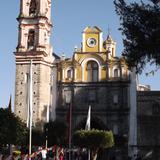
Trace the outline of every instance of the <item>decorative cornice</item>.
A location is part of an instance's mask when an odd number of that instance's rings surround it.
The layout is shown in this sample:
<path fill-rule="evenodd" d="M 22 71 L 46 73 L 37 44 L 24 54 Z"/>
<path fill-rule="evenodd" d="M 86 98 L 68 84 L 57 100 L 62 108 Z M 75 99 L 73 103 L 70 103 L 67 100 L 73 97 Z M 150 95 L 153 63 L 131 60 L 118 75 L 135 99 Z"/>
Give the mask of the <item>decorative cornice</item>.
<path fill-rule="evenodd" d="M 22 16 L 24 17 L 19 16 L 17 19 L 18 23 L 19 22 L 23 20 L 36 20 L 45 19 L 47 23 L 50 27 L 54 27 L 53 26 L 49 21 L 48 23 L 48 18 L 44 16 L 36 16 L 32 17 L 28 16 Z M 38 22 L 37 24 L 39 24 Z M 46 23 L 45 22 L 45 24 L 46 24 Z"/>
<path fill-rule="evenodd" d="M 25 59 L 19 58 L 17 59 L 16 57 L 16 65 L 21 64 L 19 65 L 26 64 L 30 64 L 30 60 L 34 61 L 33 62 L 33 64 L 42 64 L 50 67 L 54 67 L 56 65 L 52 63 L 44 60 L 42 57 L 29 57 Z"/>
<path fill-rule="evenodd" d="M 34 56 L 43 55 L 45 58 L 48 54 L 46 52 L 42 51 L 27 51 L 23 52 L 14 52 L 14 53 L 16 57 L 19 56 L 23 57 Z"/>

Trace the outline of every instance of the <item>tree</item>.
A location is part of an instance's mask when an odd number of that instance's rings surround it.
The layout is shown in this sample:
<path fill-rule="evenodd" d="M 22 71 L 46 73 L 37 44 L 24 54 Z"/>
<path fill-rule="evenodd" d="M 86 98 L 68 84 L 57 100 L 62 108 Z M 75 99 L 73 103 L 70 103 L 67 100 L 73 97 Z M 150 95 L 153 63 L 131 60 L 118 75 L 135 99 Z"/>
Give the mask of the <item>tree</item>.
<path fill-rule="evenodd" d="M 136 66 L 137 72 L 141 73 L 148 62 L 151 65 L 155 64 L 156 68 L 155 70 L 158 70 L 160 66 L 160 12 L 160 5 L 159 0 L 148 0 L 148 3 L 145 3 L 142 1 L 138 3 L 137 2 L 133 2 L 129 4 L 126 3 L 125 0 L 114 0 L 114 2 L 116 9 L 117 14 L 120 16 L 121 25 L 120 30 L 122 31 L 122 35 L 124 35 L 123 44 L 124 42 L 124 47 L 123 54 L 121 54 L 125 57 L 129 67 L 131 68 Z"/>
<path fill-rule="evenodd" d="M 35 146 L 41 146 L 45 145 L 45 139 L 44 132 L 40 129 L 38 129 L 33 127 L 32 130 L 32 145 Z M 27 128 L 27 133 L 23 142 L 22 144 L 21 142 L 22 145 L 27 146 L 29 145 L 29 131 L 30 133 L 29 128 Z"/>
<path fill-rule="evenodd" d="M 48 145 L 51 146 L 56 145 L 54 144 L 59 145 L 65 145 L 67 142 L 67 127 L 65 123 L 60 121 L 55 120 L 57 121 L 52 121 L 48 123 L 45 124 L 44 128 L 45 134 L 47 137 L 48 141 Z"/>
<path fill-rule="evenodd" d="M 98 149 L 105 148 L 109 148 L 113 146 L 114 145 L 114 141 L 112 132 L 110 131 L 106 131 L 94 129 L 90 130 L 78 130 L 74 133 L 73 138 L 74 145 L 75 145 L 82 148 L 87 148 L 91 150 L 91 158 L 92 160 L 96 160 L 98 151 L 100 150 Z"/>
<path fill-rule="evenodd" d="M 46 145 L 45 144 L 45 137 L 43 132 L 42 131 L 42 130 L 34 128 L 32 131 L 32 144 L 36 146 Z"/>
<path fill-rule="evenodd" d="M 23 144 L 24 140 L 25 141 L 27 133 L 27 129 L 25 123 L 22 122 L 20 118 L 15 116 L 14 113 L 12 113 L 7 107 L 6 109 L 0 108 L 0 118 L 1 116 L 0 125 L 0 145 L 13 144 Z"/>

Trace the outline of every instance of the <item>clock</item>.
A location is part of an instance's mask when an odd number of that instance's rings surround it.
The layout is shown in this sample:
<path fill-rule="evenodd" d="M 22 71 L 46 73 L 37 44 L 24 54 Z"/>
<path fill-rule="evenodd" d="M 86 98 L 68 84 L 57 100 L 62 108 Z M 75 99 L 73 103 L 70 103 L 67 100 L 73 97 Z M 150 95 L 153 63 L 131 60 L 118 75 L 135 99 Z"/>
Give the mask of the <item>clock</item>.
<path fill-rule="evenodd" d="M 96 39 L 94 38 L 89 38 L 87 41 L 87 45 L 90 47 L 94 47 L 97 43 Z"/>

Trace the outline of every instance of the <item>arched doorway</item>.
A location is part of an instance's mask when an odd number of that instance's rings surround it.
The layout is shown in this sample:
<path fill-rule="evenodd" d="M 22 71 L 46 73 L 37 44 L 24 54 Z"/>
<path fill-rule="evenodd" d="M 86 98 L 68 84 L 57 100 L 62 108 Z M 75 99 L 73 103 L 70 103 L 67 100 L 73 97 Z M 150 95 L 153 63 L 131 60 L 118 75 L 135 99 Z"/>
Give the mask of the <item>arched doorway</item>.
<path fill-rule="evenodd" d="M 104 130 L 108 130 L 108 128 L 103 122 L 103 121 L 96 117 L 95 117 L 91 119 L 91 129 L 95 128 L 94 129 Z M 86 122 L 87 118 L 83 118 L 85 119 L 81 120 L 75 128 L 74 130 L 85 129 Z"/>

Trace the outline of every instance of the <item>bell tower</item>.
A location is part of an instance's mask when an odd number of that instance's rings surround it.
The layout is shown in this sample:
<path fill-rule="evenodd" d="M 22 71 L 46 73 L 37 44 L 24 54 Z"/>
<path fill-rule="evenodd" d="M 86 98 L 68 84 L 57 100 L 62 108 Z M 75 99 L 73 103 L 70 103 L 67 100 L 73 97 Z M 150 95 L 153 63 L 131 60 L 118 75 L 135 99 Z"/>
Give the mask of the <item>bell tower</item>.
<path fill-rule="evenodd" d="M 29 97 L 28 84 L 29 82 L 28 77 L 30 70 L 31 62 L 32 60 L 32 88 L 33 88 L 32 92 L 33 98 L 32 96 L 33 116 L 33 124 L 37 125 L 39 123 L 46 121 L 46 113 L 48 109 L 51 105 L 51 99 L 52 77 L 52 70 L 54 58 L 52 55 L 52 47 L 50 44 L 50 38 L 52 26 L 51 17 L 51 0 L 20 0 L 20 13 L 17 19 L 19 23 L 18 43 L 15 54 L 16 66 L 16 73 L 15 96 L 15 114 L 21 118 L 25 122 L 27 121 L 28 107 L 28 95 Z"/>

